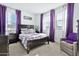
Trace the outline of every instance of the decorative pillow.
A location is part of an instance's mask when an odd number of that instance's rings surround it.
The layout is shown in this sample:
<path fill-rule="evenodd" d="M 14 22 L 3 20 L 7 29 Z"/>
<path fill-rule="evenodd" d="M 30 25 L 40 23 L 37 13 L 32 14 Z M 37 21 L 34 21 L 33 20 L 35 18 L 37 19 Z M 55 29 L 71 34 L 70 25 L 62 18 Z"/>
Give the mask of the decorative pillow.
<path fill-rule="evenodd" d="M 35 33 L 35 30 L 33 29 L 28 29 L 28 32 L 31 33 Z"/>
<path fill-rule="evenodd" d="M 67 39 L 73 41 L 77 41 L 77 33 L 71 33 L 69 34 Z"/>
<path fill-rule="evenodd" d="M 21 34 L 25 34 L 25 31 L 21 30 Z"/>
<path fill-rule="evenodd" d="M 27 29 L 25 28 L 21 28 L 21 31 L 25 31 Z"/>
<path fill-rule="evenodd" d="M 24 34 L 28 34 L 28 29 L 27 28 L 23 28 L 22 30 L 21 28 L 21 33 Z"/>

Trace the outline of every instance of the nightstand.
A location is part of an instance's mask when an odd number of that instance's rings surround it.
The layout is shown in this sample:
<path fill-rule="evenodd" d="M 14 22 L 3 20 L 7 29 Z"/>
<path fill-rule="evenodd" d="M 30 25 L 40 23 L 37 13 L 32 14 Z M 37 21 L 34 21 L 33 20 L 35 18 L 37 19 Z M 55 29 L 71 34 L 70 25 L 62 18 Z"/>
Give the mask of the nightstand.
<path fill-rule="evenodd" d="M 17 41 L 17 34 L 15 33 L 11 33 L 8 35 L 9 43 L 9 44 L 14 43 L 18 42 Z"/>

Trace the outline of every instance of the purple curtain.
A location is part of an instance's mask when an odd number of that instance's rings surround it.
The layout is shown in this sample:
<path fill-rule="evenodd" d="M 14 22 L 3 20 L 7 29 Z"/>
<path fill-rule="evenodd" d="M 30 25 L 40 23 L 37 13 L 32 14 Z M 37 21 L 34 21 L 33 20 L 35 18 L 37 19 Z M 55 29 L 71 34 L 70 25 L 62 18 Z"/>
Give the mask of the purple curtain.
<path fill-rule="evenodd" d="M 40 33 L 44 32 L 43 31 L 43 14 L 41 14 L 40 17 Z"/>
<path fill-rule="evenodd" d="M 19 26 L 21 23 L 21 11 L 20 10 L 16 10 L 16 14 L 17 18 L 16 23 L 16 33 L 19 33 L 19 29 L 20 31 Z"/>
<path fill-rule="evenodd" d="M 54 9 L 50 11 L 50 31 L 49 35 L 50 41 L 54 42 L 55 29 L 54 26 L 55 14 L 55 10 Z"/>
<path fill-rule="evenodd" d="M 6 17 L 6 6 L 0 5 L 0 34 L 4 34 L 5 36 L 5 27 L 6 21 L 5 23 Z"/>
<path fill-rule="evenodd" d="M 67 8 L 67 32 L 66 30 L 67 34 L 66 32 L 66 37 L 70 34 L 68 33 L 73 33 L 73 20 L 74 8 L 74 3 L 68 3 Z"/>

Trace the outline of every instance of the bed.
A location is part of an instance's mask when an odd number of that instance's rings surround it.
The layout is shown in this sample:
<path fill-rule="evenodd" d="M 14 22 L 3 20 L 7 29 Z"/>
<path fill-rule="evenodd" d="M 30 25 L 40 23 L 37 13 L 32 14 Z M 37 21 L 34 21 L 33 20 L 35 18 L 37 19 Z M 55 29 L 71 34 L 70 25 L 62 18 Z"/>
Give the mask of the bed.
<path fill-rule="evenodd" d="M 30 50 L 36 47 L 42 46 L 41 45 L 46 43 L 46 41 L 49 45 L 49 39 L 48 35 L 47 35 L 43 33 L 36 33 L 34 30 L 34 25 L 20 25 L 19 29 L 20 27 L 20 30 L 21 34 L 20 32 L 19 37 L 20 41 L 23 46 L 27 51 L 27 54 L 29 54 Z"/>

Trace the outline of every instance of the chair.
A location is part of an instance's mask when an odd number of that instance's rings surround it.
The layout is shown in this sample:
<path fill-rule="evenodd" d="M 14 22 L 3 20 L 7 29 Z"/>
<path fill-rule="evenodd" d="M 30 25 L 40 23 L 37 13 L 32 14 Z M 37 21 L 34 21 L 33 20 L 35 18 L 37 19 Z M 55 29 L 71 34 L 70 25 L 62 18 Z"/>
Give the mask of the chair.
<path fill-rule="evenodd" d="M 71 33 L 67 36 L 69 37 L 63 38 L 62 38 L 60 42 L 60 46 L 61 50 L 65 52 L 69 55 L 72 56 L 76 56 L 77 54 L 77 33 Z"/>

